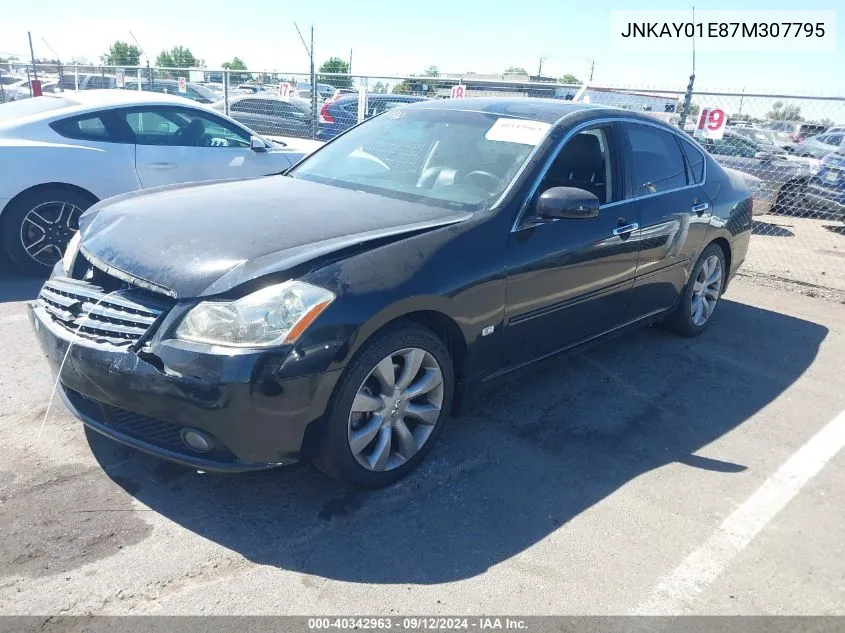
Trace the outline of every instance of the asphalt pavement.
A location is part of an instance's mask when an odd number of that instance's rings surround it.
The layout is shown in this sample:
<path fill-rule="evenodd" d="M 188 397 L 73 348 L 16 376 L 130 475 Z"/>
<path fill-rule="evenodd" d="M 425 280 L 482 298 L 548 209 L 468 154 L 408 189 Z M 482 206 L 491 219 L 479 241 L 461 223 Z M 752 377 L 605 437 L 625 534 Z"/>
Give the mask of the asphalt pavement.
<path fill-rule="evenodd" d="M 53 382 L 25 319 L 23 301 L 37 293 L 37 280 L 0 278 L 0 591 L 1 614 L 621 614 L 644 613 L 751 614 L 845 614 L 845 555 L 843 541 L 845 445 L 845 304 L 738 277 L 722 302 L 708 333 L 689 341 L 652 327 L 547 363 L 484 391 L 466 416 L 452 421 L 422 469 L 390 489 L 366 493 L 343 489 L 312 468 L 241 475 L 202 474 L 156 460 L 85 431 L 56 398 L 48 409 Z"/>

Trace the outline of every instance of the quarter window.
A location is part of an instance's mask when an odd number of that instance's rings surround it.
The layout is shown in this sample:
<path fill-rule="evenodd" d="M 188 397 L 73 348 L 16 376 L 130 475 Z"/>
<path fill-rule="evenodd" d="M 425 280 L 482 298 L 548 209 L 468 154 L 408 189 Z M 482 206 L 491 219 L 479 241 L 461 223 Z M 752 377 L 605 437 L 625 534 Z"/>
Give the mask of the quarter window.
<path fill-rule="evenodd" d="M 67 138 L 83 140 L 99 141 L 104 142 L 113 141 L 102 119 L 98 116 L 91 117 L 66 119 L 51 123 L 51 127 L 59 134 Z"/>
<path fill-rule="evenodd" d="M 665 191 L 688 185 L 685 162 L 679 142 L 673 133 L 645 125 L 625 124 L 634 162 L 634 195 L 638 196 Z"/>
<path fill-rule="evenodd" d="M 687 165 L 691 174 L 690 183 L 699 184 L 704 181 L 704 163 L 705 161 L 703 153 L 687 141 L 682 141 L 681 146 L 687 161 Z"/>

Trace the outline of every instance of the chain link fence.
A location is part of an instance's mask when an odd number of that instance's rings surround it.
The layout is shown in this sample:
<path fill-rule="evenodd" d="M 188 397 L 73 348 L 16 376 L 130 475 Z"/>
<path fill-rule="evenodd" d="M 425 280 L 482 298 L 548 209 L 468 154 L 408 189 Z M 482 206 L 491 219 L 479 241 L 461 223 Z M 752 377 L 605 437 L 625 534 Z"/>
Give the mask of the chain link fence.
<path fill-rule="evenodd" d="M 745 93 L 694 90 L 688 112 L 683 113 L 684 91 L 633 87 L 564 84 L 523 76 L 448 75 L 387 77 L 293 72 L 142 67 L 51 66 L 6 69 L 0 77 L 0 102 L 31 97 L 30 80 L 38 78 L 44 93 L 102 88 L 161 92 L 184 96 L 228 115 L 261 135 L 329 140 L 361 121 L 411 101 L 443 98 L 506 97 L 585 101 L 644 113 L 684 129 L 719 163 L 740 173 L 755 193 L 755 214 L 752 243 L 743 272 L 845 293 L 845 97 Z"/>

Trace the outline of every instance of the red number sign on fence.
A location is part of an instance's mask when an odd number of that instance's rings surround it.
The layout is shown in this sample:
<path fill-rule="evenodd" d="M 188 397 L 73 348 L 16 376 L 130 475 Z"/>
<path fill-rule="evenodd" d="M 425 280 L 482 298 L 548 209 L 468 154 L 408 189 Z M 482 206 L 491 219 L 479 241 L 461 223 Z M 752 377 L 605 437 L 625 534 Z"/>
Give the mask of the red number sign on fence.
<path fill-rule="evenodd" d="M 694 136 L 698 138 L 719 139 L 723 137 L 727 121 L 727 116 L 723 109 L 717 108 L 708 108 L 701 109 L 697 126 L 695 131 Z"/>
<path fill-rule="evenodd" d="M 290 96 L 291 84 L 287 82 L 283 82 L 279 84 L 278 91 L 278 95 L 285 98 Z"/>
<path fill-rule="evenodd" d="M 465 97 L 466 86 L 462 85 L 456 85 L 452 86 L 450 95 L 452 99 L 461 99 Z"/>

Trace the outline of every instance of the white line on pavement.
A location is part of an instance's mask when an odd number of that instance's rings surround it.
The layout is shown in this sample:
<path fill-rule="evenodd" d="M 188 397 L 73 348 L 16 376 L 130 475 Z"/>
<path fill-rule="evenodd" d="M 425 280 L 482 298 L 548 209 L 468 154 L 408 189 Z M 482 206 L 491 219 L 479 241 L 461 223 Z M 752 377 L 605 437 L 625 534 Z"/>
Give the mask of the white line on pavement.
<path fill-rule="evenodd" d="M 731 562 L 802 488 L 816 474 L 845 446 L 845 410 L 819 431 L 795 453 L 736 510 L 724 521 L 703 545 L 689 555 L 674 571 L 664 578 L 634 610 L 634 614 L 647 615 L 681 614 L 691 609 L 694 598 L 720 575 Z"/>
<path fill-rule="evenodd" d="M 18 314 L 16 315 L 4 316 L 0 316 L 0 324 L 24 321 L 28 318 L 26 314 Z"/>

